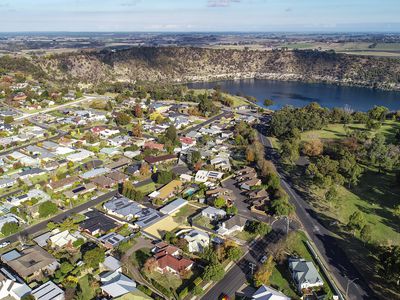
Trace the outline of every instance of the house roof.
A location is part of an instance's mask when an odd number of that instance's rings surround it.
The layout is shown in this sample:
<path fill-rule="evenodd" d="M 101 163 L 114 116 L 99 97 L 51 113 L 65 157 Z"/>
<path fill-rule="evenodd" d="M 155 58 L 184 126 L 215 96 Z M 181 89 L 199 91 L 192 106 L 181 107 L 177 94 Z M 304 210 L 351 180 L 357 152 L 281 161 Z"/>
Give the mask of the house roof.
<path fill-rule="evenodd" d="M 77 181 L 78 181 L 78 177 L 74 176 L 70 176 L 72 177 L 67 177 L 57 181 L 53 181 L 48 184 L 51 189 L 56 190 L 65 186 L 71 185 Z"/>
<path fill-rule="evenodd" d="M 136 216 L 142 209 L 137 203 L 125 197 L 114 197 L 114 198 L 104 204 L 103 207 L 108 210 L 113 212 L 114 213 L 125 217 L 132 216 Z"/>
<path fill-rule="evenodd" d="M 171 214 L 173 213 L 182 207 L 188 204 L 188 201 L 183 199 L 184 198 L 179 198 L 169 203 L 160 209 L 160 213 L 161 212 L 164 214 Z"/>
<path fill-rule="evenodd" d="M 102 175 L 103 176 L 98 176 L 94 178 L 91 179 L 91 183 L 92 182 L 97 185 L 101 187 L 110 187 L 116 184 L 117 184 L 117 182 L 110 178 Z"/>
<path fill-rule="evenodd" d="M 115 181 L 118 182 L 127 180 L 130 177 L 125 174 L 121 172 L 117 171 L 112 171 L 112 172 L 106 175 L 109 179 L 110 178 Z"/>
<path fill-rule="evenodd" d="M 147 162 L 147 163 L 152 164 L 164 161 L 171 160 L 177 158 L 177 155 L 175 154 L 166 154 L 168 155 L 156 156 L 148 156 L 143 159 Z"/>
<path fill-rule="evenodd" d="M 133 292 L 137 290 L 136 285 L 136 283 L 131 279 L 123 274 L 116 271 L 115 273 L 116 273 L 111 280 L 105 283 L 101 288 L 104 292 L 113 298 L 122 296 L 130 292 Z"/>
<path fill-rule="evenodd" d="M 31 294 L 38 300 L 60 300 L 64 299 L 64 291 L 53 282 L 49 281 L 32 290 Z"/>
<path fill-rule="evenodd" d="M 112 170 L 120 168 L 127 165 L 132 162 L 132 160 L 126 157 L 122 157 L 116 161 L 110 163 L 106 165 L 107 168 Z"/>
<path fill-rule="evenodd" d="M 156 197 L 156 198 L 165 199 L 169 197 L 170 197 L 171 193 L 173 193 L 176 189 L 181 187 L 182 186 L 182 182 L 178 180 L 172 180 L 172 181 L 165 185 L 156 192 L 158 193 Z"/>
<path fill-rule="evenodd" d="M 157 258 L 156 259 L 157 263 L 159 267 L 159 268 L 164 269 L 168 267 L 174 270 L 179 273 L 180 272 L 191 266 L 194 262 L 192 260 L 185 258 L 177 258 L 169 254 L 166 254 L 162 256 Z"/>
<path fill-rule="evenodd" d="M 22 277 L 28 277 L 36 272 L 41 270 L 54 263 L 58 261 L 49 253 L 40 247 L 38 246 L 33 246 L 26 249 L 20 252 L 19 251 L 20 256 L 8 261 L 7 264 L 16 272 Z"/>
<path fill-rule="evenodd" d="M 106 232 L 119 226 L 117 222 L 100 212 L 96 210 L 92 210 L 92 211 L 87 212 L 84 214 L 87 218 L 79 224 L 80 228 L 87 231 L 92 232 L 99 230 L 105 232 Z"/>
<path fill-rule="evenodd" d="M 224 222 L 225 226 L 225 228 L 229 228 L 228 229 L 233 227 L 235 226 L 244 227 L 247 221 L 246 219 L 241 217 L 237 215 L 236 215 L 232 217 L 231 218 Z"/>
<path fill-rule="evenodd" d="M 305 282 L 314 283 L 322 282 L 321 276 L 319 274 L 313 263 L 305 260 L 304 259 L 294 258 L 296 259 L 290 258 L 289 261 L 289 267 L 294 274 L 294 278 L 295 277 L 297 282 L 301 284 L 301 283 Z"/>
<path fill-rule="evenodd" d="M 257 291 L 253 294 L 251 299 L 254 300 L 289 300 L 291 299 L 282 293 L 272 288 L 265 285 L 261 285 Z"/>

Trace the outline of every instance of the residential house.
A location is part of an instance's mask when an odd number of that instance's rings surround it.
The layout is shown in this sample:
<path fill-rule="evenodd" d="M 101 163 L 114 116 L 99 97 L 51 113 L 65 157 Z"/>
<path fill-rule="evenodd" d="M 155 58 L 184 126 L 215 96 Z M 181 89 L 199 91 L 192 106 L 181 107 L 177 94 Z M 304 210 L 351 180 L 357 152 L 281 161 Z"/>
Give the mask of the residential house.
<path fill-rule="evenodd" d="M 172 181 L 165 185 L 161 188 L 159 190 L 155 191 L 148 195 L 150 198 L 154 199 L 158 199 L 164 202 L 176 195 L 180 190 L 183 184 L 180 180 L 172 180 Z"/>
<path fill-rule="evenodd" d="M 7 188 L 11 187 L 17 183 L 17 180 L 13 178 L 4 178 L 0 179 L 0 188 Z"/>
<path fill-rule="evenodd" d="M 104 295 L 108 295 L 111 299 L 115 299 L 124 295 L 131 293 L 136 293 L 143 294 L 136 288 L 136 284 L 134 281 L 117 270 L 118 271 L 110 272 L 100 276 L 100 279 L 102 283 L 101 289 Z"/>
<path fill-rule="evenodd" d="M 121 172 L 117 171 L 112 171 L 112 172 L 107 174 L 106 177 L 110 178 L 111 179 L 117 183 L 121 184 L 128 180 L 129 178 L 130 177 Z"/>
<path fill-rule="evenodd" d="M 70 248 L 68 249 L 74 248 L 73 243 L 79 239 L 87 240 L 78 232 L 79 231 L 71 233 L 67 230 L 61 231 L 57 230 L 54 235 L 50 236 L 48 240 L 48 243 L 54 248 L 62 249 L 65 248 Z"/>
<path fill-rule="evenodd" d="M 47 282 L 35 288 L 31 293 L 33 297 L 37 300 L 64 300 L 65 298 L 65 294 L 63 290 L 57 285 L 53 282 L 51 281 L 47 281 Z"/>
<path fill-rule="evenodd" d="M 319 287 L 322 287 L 324 283 L 320 275 L 312 262 L 307 261 L 301 258 L 289 258 L 289 269 L 292 275 L 293 280 L 294 280 L 298 290 L 300 292 L 307 289 Z"/>
<path fill-rule="evenodd" d="M 117 184 L 117 182 L 110 178 L 105 176 L 98 176 L 91 179 L 91 182 L 100 188 L 104 189 L 108 189 L 111 188 Z"/>
<path fill-rule="evenodd" d="M 179 248 L 167 244 L 163 242 L 157 244 L 155 248 L 153 249 L 154 255 L 153 255 L 156 260 L 157 265 L 156 270 L 162 274 L 168 272 L 174 274 L 179 275 L 183 272 L 190 271 L 194 263 L 192 260 L 185 258 L 180 255 L 181 252 Z"/>
<path fill-rule="evenodd" d="M 256 173 L 256 170 L 254 168 L 247 166 L 235 172 L 236 175 L 239 176 L 250 173 Z"/>
<path fill-rule="evenodd" d="M 167 215 L 171 215 L 178 211 L 180 209 L 188 204 L 188 201 L 183 199 L 184 198 L 179 198 L 169 203 L 160 209 L 160 212 Z"/>
<path fill-rule="evenodd" d="M 31 292 L 31 288 L 20 278 L 16 274 L 12 274 L 11 272 L 7 270 L 3 267 L 0 267 L 0 299 L 13 299 L 20 300 Z"/>
<path fill-rule="evenodd" d="M 176 163 L 178 159 L 177 155 L 175 154 L 166 154 L 168 155 L 156 156 L 148 156 L 143 159 L 150 165 L 157 165 L 163 163 Z"/>
<path fill-rule="evenodd" d="M 240 188 L 246 190 L 251 190 L 253 187 L 261 185 L 261 179 L 257 178 L 253 178 L 253 179 L 248 180 L 240 183 Z"/>
<path fill-rule="evenodd" d="M 195 177 L 195 181 L 204 183 L 208 181 L 212 181 L 213 182 L 222 179 L 224 173 L 220 172 L 212 171 L 199 170 L 196 174 Z"/>
<path fill-rule="evenodd" d="M 65 192 L 64 193 L 65 196 L 70 199 L 77 199 L 78 197 L 78 196 L 82 195 L 95 191 L 97 188 L 95 184 L 90 182 L 90 183 L 82 185 L 79 185 L 73 189 Z"/>
<path fill-rule="evenodd" d="M 291 299 L 282 293 L 270 287 L 263 284 L 256 291 L 253 295 L 252 294 L 251 300 L 289 300 Z"/>
<path fill-rule="evenodd" d="M 196 145 L 196 139 L 195 139 L 188 137 L 181 137 L 180 140 L 182 146 L 182 150 L 186 150 Z"/>
<path fill-rule="evenodd" d="M 139 206 L 139 204 L 125 197 L 114 197 L 114 198 L 109 201 L 108 201 L 103 204 L 103 208 L 105 209 L 108 214 L 118 216 L 116 217 L 122 218 L 128 220 L 128 221 L 138 217 L 143 208 Z"/>
<path fill-rule="evenodd" d="M 36 176 L 40 176 L 45 174 L 47 173 L 46 171 L 39 168 L 31 168 L 33 169 L 28 169 L 21 172 L 17 174 L 18 178 L 22 180 Z"/>
<path fill-rule="evenodd" d="M 104 234 L 120 226 L 120 224 L 111 218 L 100 212 L 96 210 L 92 210 L 84 213 L 86 219 L 79 224 L 80 230 L 84 231 L 94 236 L 100 234 Z"/>
<path fill-rule="evenodd" d="M 157 143 L 153 141 L 148 141 L 144 143 L 143 148 L 148 149 L 162 151 L 164 150 L 164 145 L 159 143 Z"/>
<path fill-rule="evenodd" d="M 32 246 L 21 251 L 13 250 L 2 255 L 1 260 L 6 264 L 20 276 L 29 282 L 35 279 L 43 277 L 53 273 L 59 266 L 58 261 L 50 254 L 39 246 Z"/>
<path fill-rule="evenodd" d="M 77 176 L 71 176 L 59 180 L 57 181 L 50 181 L 47 185 L 49 188 L 55 192 L 57 192 L 70 188 L 79 180 Z"/>
<path fill-rule="evenodd" d="M 86 172 L 80 175 L 79 176 L 83 179 L 89 179 L 103 175 L 109 173 L 110 171 L 111 170 L 106 167 L 102 167 L 100 168 L 96 168 Z"/>
<path fill-rule="evenodd" d="M 70 154 L 65 158 L 69 161 L 74 162 L 78 162 L 84 160 L 93 156 L 94 156 L 94 153 L 90 151 L 83 149 L 79 149 L 79 151 L 75 153 Z"/>
<path fill-rule="evenodd" d="M 236 215 L 221 223 L 218 229 L 217 228 L 217 233 L 224 236 L 227 235 L 231 235 L 234 233 L 243 231 L 245 227 L 247 220 L 244 218 L 237 215 Z"/>
<path fill-rule="evenodd" d="M 201 211 L 201 215 L 211 220 L 218 220 L 223 218 L 226 216 L 226 212 L 224 210 L 209 206 L 210 207 L 208 207 Z"/>
<path fill-rule="evenodd" d="M 122 154 L 121 153 L 121 151 L 119 149 L 110 147 L 108 148 L 102 148 L 100 151 L 101 154 L 104 154 L 111 157 L 118 155 Z"/>
<path fill-rule="evenodd" d="M 116 247 L 123 241 L 126 239 L 125 237 L 115 232 L 111 232 L 97 239 L 103 244 L 104 247 L 108 249 L 112 249 Z"/>
<path fill-rule="evenodd" d="M 209 246 L 210 236 L 206 233 L 202 231 L 195 229 L 193 229 L 183 235 L 183 239 L 185 239 L 188 243 L 188 251 L 192 253 L 194 252 L 197 253 L 202 253 L 206 247 L 207 248 Z"/>
<path fill-rule="evenodd" d="M 110 170 L 114 170 L 128 166 L 132 161 L 131 159 L 124 157 L 122 157 L 116 161 L 110 163 L 105 166 L 107 168 Z"/>

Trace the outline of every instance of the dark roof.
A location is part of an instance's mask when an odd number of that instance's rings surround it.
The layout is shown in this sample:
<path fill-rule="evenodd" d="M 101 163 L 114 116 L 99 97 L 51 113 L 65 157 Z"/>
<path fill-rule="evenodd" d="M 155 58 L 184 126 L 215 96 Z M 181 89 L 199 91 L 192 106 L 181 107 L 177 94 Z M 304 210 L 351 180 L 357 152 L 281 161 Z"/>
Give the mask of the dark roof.
<path fill-rule="evenodd" d="M 177 158 L 177 155 L 175 154 L 166 154 L 168 155 L 156 156 L 148 156 L 143 159 L 147 162 L 147 163 L 152 164 L 159 162 L 160 162 Z"/>
<path fill-rule="evenodd" d="M 90 232 L 95 232 L 93 231 L 99 230 L 103 232 L 107 232 L 119 226 L 117 222 L 100 212 L 96 210 L 93 210 L 88 212 L 84 214 L 87 218 L 86 220 L 82 221 L 79 225 L 81 229 L 86 230 Z"/>
<path fill-rule="evenodd" d="M 245 225 L 247 221 L 246 219 L 241 217 L 237 215 L 234 216 L 228 220 L 224 222 L 226 228 L 231 228 L 235 226 L 236 225 L 241 227 Z"/>

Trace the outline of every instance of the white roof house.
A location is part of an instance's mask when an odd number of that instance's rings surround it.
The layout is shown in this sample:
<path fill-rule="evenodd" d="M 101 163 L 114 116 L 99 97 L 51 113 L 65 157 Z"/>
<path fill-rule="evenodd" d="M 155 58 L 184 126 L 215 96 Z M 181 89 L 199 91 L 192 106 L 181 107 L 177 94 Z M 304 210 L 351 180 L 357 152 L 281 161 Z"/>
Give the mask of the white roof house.
<path fill-rule="evenodd" d="M 160 209 L 160 212 L 167 215 L 171 215 L 180 209 L 188 204 L 188 201 L 183 199 L 184 198 L 179 198 L 169 203 Z"/>
<path fill-rule="evenodd" d="M 113 298 L 119 297 L 131 292 L 135 292 L 137 290 L 135 282 L 131 279 L 118 271 L 114 272 L 101 277 L 101 281 L 103 284 L 101 288 L 103 292 Z"/>
<path fill-rule="evenodd" d="M 49 281 L 32 290 L 31 294 L 38 300 L 64 300 L 65 296 L 64 291 L 53 282 Z"/>
<path fill-rule="evenodd" d="M 78 231 L 74 233 L 70 233 L 67 229 L 63 231 L 55 234 L 50 237 L 49 239 L 52 245 L 57 247 L 62 248 L 69 244 L 71 244 L 78 240 L 80 238 L 81 238 L 85 239 Z"/>
<path fill-rule="evenodd" d="M 292 276 L 296 284 L 299 291 L 310 288 L 323 286 L 324 283 L 320 275 L 312 262 L 307 261 L 301 258 L 289 258 L 289 268 L 292 274 Z"/>
<path fill-rule="evenodd" d="M 198 182 L 214 181 L 222 179 L 224 173 L 220 172 L 212 171 L 199 170 L 196 174 L 195 177 L 195 181 Z"/>
<path fill-rule="evenodd" d="M 189 252 L 196 252 L 200 253 L 204 251 L 205 248 L 209 246 L 209 242 L 210 238 L 208 234 L 202 231 L 198 230 L 194 229 L 196 230 L 192 230 L 184 235 L 183 237 L 188 243 L 188 248 Z"/>
<path fill-rule="evenodd" d="M 11 297 L 17 300 L 19 300 L 24 296 L 30 293 L 32 291 L 31 290 L 28 285 L 24 283 L 22 279 L 6 270 L 5 268 L 1 268 L 0 271 L 0 299 L 5 299 L 3 298 Z"/>
<path fill-rule="evenodd" d="M 222 218 L 226 216 L 226 212 L 224 210 L 209 206 L 203 210 L 202 209 L 201 215 L 208 218 L 212 220 L 214 220 Z"/>
<path fill-rule="evenodd" d="M 270 287 L 263 285 L 262 284 L 252 296 L 251 300 L 289 300 L 291 299 L 282 293 Z"/>
<path fill-rule="evenodd" d="M 81 161 L 83 160 L 91 157 L 94 156 L 94 153 L 90 151 L 83 149 L 79 149 L 79 152 L 68 155 L 66 158 L 68 161 L 75 162 Z"/>
<path fill-rule="evenodd" d="M 101 263 L 101 265 L 103 268 L 108 270 L 114 272 L 118 270 L 121 271 L 121 263 L 119 260 L 112 256 L 107 256 L 104 261 L 104 262 Z"/>

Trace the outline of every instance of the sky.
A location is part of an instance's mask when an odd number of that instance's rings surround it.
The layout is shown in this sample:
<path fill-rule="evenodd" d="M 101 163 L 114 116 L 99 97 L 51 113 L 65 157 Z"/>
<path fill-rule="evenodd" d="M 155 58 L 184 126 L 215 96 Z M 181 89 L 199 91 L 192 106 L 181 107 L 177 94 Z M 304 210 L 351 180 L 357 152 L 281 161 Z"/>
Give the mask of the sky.
<path fill-rule="evenodd" d="M 100 32 L 131 31 L 182 32 L 238 31 L 243 32 L 251 31 L 262 32 L 284 31 L 299 32 L 358 32 L 362 31 L 387 32 L 400 32 L 400 0 L 0 0 L 0 32 L 39 31 L 96 31 Z"/>

